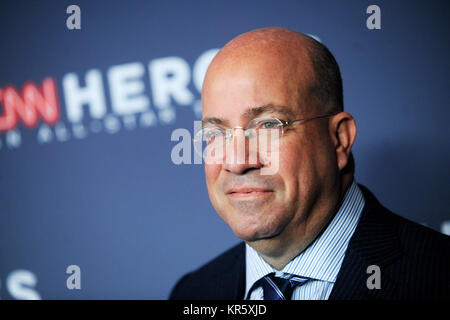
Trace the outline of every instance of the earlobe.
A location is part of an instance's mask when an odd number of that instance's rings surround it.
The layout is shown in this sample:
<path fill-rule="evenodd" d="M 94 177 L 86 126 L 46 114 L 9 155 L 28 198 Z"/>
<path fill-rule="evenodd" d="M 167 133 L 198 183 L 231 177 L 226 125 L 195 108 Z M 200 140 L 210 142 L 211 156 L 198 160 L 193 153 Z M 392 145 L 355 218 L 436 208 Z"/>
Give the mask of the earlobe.
<path fill-rule="evenodd" d="M 342 112 L 335 116 L 333 120 L 334 140 L 334 144 L 335 146 L 337 163 L 339 170 L 343 170 L 347 165 L 349 161 L 352 146 L 356 138 L 357 133 L 357 129 L 356 124 L 354 119 L 350 114 L 346 112 Z"/>

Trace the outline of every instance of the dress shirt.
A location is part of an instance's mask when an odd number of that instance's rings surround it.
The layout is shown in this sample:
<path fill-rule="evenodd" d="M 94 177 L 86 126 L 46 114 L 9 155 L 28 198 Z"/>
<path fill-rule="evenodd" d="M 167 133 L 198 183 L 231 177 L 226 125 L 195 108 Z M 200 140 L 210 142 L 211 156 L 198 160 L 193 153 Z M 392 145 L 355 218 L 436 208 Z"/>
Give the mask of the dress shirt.
<path fill-rule="evenodd" d="M 354 180 L 346 192 L 340 207 L 334 217 L 324 231 L 307 248 L 292 260 L 281 270 L 277 270 L 273 268 L 252 248 L 246 243 L 246 290 L 245 295 L 246 299 L 255 300 L 263 300 L 263 290 L 261 286 L 254 288 L 249 294 L 249 291 L 257 280 L 270 273 L 275 272 L 278 277 L 284 273 L 288 273 L 311 279 L 301 286 L 296 287 L 292 295 L 292 300 L 327 300 L 331 292 L 343 260 L 347 246 L 355 230 L 365 202 L 364 198 L 360 189 Z"/>

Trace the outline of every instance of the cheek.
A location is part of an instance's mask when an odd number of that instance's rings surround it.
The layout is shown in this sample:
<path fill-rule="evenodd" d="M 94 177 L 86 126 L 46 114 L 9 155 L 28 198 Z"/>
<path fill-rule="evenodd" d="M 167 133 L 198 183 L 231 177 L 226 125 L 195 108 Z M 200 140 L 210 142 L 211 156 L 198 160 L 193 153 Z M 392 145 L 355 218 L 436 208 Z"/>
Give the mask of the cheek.
<path fill-rule="evenodd" d="M 309 206 L 320 193 L 334 185 L 337 171 L 337 167 L 334 150 L 328 136 L 319 134 L 319 132 L 308 133 L 307 138 L 301 143 L 294 143 L 289 146 L 289 159 L 285 160 L 286 162 L 290 159 L 292 162 L 284 164 L 290 175 L 285 178 L 289 180 L 292 192 L 296 192 L 301 206 L 305 207 Z"/>
<path fill-rule="evenodd" d="M 294 202 L 298 205 L 304 202 L 317 181 L 317 170 L 315 160 L 315 154 L 313 149 L 306 143 L 301 144 L 297 141 L 292 141 L 284 146 L 283 150 L 280 154 L 280 170 L 279 172 L 285 183 L 286 191 L 285 195 L 289 200 Z"/>
<path fill-rule="evenodd" d="M 302 162 L 300 151 L 294 144 L 287 144 L 283 149 L 279 156 L 279 171 L 278 173 L 284 182 L 285 186 L 285 198 L 290 199 L 297 197 L 298 193 L 299 181 L 301 179 L 302 169 Z"/>
<path fill-rule="evenodd" d="M 219 176 L 221 169 L 221 165 L 215 164 L 205 164 L 205 175 L 207 187 L 209 192 L 210 196 L 215 194 L 215 185 Z"/>

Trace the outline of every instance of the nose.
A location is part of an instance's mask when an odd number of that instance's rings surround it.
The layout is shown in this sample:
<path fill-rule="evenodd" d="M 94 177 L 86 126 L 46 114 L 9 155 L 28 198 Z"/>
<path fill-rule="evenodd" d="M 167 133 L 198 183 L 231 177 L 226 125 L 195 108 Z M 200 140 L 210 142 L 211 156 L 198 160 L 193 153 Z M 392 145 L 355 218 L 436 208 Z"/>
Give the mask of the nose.
<path fill-rule="evenodd" d="M 247 139 L 241 127 L 231 129 L 232 137 L 226 141 L 226 144 L 224 160 L 222 167 L 225 171 L 236 174 L 244 174 L 248 171 L 254 169 L 260 169 L 263 165 L 260 161 L 258 153 L 257 143 L 257 139 Z"/>

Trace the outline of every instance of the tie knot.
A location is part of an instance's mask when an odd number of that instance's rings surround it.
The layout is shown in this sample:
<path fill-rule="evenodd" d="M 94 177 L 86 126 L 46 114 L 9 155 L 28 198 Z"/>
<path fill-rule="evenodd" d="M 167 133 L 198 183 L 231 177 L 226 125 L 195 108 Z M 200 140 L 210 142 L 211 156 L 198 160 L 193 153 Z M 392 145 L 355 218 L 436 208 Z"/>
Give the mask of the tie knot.
<path fill-rule="evenodd" d="M 276 276 L 275 273 L 271 273 L 261 279 L 261 283 L 264 291 L 264 300 L 290 300 L 292 296 L 293 291 L 297 286 L 305 284 L 309 279 L 307 278 L 297 276 L 292 274 L 284 273 L 280 276 Z"/>

